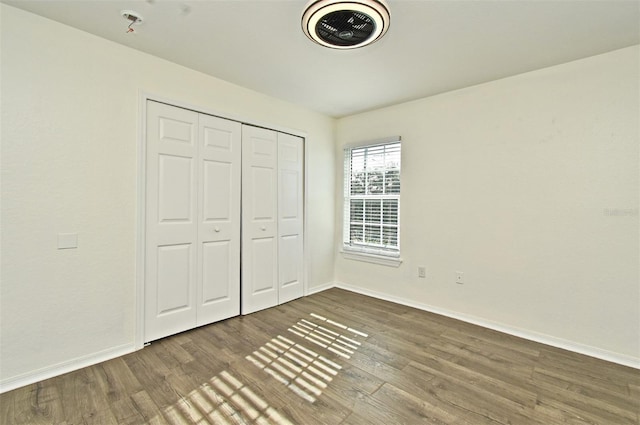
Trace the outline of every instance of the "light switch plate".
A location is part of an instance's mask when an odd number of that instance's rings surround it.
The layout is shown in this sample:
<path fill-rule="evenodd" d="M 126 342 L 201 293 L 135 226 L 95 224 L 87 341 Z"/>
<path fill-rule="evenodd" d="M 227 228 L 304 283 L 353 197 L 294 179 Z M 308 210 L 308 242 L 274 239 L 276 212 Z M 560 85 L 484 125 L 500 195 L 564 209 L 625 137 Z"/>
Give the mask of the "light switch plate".
<path fill-rule="evenodd" d="M 58 233 L 58 249 L 74 249 L 78 247 L 78 233 Z"/>
<path fill-rule="evenodd" d="M 426 278 L 426 267 L 424 266 L 418 266 L 418 277 L 421 278 Z"/>

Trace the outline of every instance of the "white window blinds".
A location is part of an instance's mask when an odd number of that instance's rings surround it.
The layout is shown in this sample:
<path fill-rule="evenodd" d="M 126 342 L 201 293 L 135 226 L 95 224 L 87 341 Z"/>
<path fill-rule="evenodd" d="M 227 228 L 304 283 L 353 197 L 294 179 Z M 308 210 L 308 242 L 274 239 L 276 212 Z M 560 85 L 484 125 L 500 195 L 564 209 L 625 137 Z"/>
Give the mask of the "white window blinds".
<path fill-rule="evenodd" d="M 393 141 L 345 149 L 344 248 L 395 256 L 399 255 L 400 237 L 399 227 L 400 195 L 401 143 L 396 137 Z"/>

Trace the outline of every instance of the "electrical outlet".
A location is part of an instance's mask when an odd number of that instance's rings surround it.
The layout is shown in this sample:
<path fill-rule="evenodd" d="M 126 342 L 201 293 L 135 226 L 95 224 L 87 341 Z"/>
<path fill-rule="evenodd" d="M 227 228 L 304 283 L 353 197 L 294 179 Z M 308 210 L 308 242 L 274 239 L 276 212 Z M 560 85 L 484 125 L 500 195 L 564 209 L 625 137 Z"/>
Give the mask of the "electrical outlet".
<path fill-rule="evenodd" d="M 418 266 L 418 277 L 421 278 L 426 278 L 426 267 L 424 266 Z"/>
<path fill-rule="evenodd" d="M 455 282 L 458 284 L 464 284 L 464 272 L 460 271 L 456 271 L 455 274 L 456 272 Z"/>

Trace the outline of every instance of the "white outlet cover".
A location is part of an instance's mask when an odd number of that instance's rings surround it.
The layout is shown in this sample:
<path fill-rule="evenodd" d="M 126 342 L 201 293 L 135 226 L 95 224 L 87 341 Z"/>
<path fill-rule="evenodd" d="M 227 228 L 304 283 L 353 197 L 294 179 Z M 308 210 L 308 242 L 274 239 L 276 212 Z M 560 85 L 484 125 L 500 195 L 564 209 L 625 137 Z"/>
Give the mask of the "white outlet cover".
<path fill-rule="evenodd" d="M 74 249 L 78 247 L 78 233 L 59 233 L 58 238 L 57 245 L 58 249 Z"/>

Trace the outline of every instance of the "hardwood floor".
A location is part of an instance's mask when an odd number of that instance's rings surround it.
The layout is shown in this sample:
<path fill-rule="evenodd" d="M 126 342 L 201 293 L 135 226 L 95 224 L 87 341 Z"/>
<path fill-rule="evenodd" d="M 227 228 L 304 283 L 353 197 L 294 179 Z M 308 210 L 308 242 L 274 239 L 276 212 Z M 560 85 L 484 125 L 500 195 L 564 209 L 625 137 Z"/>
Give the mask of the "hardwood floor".
<path fill-rule="evenodd" d="M 4 424 L 251 424 L 475 424 L 640 424 L 640 371 L 547 346 L 422 311 L 336 289 L 330 290 L 247 316 L 235 318 L 160 340 L 138 352 L 0 395 L 0 422 Z"/>

